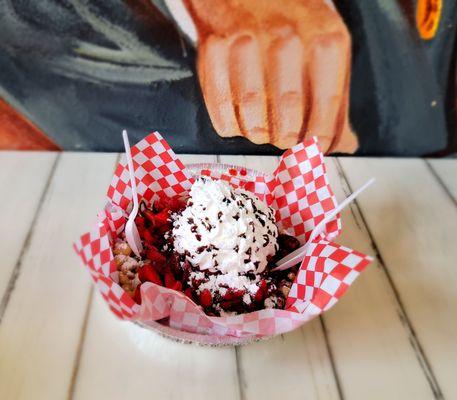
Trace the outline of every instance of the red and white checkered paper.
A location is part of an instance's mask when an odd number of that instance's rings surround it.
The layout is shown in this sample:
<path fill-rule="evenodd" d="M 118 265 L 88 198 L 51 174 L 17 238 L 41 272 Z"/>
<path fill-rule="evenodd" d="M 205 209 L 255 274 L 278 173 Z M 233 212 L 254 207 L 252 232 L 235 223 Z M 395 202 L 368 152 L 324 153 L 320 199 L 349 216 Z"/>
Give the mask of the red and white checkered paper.
<path fill-rule="evenodd" d="M 132 198 L 127 166 L 124 158 L 118 166 L 108 190 L 108 204 L 99 216 L 97 225 L 81 237 L 74 246 L 112 311 L 120 318 L 140 322 L 145 325 L 158 320 L 172 328 L 189 332 L 212 335 L 227 335 L 239 337 L 257 337 L 275 335 L 292 330 L 308 321 L 334 305 L 359 274 L 370 263 L 371 258 L 359 252 L 337 244 L 332 241 L 340 232 L 341 224 L 339 216 L 327 224 L 325 233 L 315 239 L 302 263 L 287 300 L 285 310 L 269 309 L 228 317 L 211 317 L 206 315 L 200 307 L 182 293 L 151 283 L 145 283 L 141 285 L 142 305 L 137 305 L 118 284 L 118 276 L 111 247 L 113 242 L 123 230 Z M 275 209 L 278 226 L 304 243 L 315 226 L 337 205 L 327 179 L 323 155 L 318 146 L 317 140 L 313 138 L 286 151 L 281 158 L 278 167 L 272 175 L 261 174 L 237 167 L 227 167 L 226 171 L 220 168 L 204 168 L 197 174 L 227 181 L 234 187 L 241 187 L 252 192 Z M 182 163 L 159 133 L 154 132 L 131 148 L 139 196 L 148 201 L 153 201 L 160 196 L 186 195 L 195 177 Z"/>

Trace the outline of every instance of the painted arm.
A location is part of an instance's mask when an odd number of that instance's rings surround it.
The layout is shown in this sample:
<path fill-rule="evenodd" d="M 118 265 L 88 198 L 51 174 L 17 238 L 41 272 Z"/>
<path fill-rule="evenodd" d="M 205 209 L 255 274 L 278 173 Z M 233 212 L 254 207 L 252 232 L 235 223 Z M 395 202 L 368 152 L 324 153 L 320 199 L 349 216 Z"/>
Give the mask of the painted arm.
<path fill-rule="evenodd" d="M 347 29 L 332 4 L 323 0 L 285 0 L 280 2 L 263 0 L 240 1 L 236 0 L 184 0 L 185 5 L 197 28 L 198 40 L 198 74 L 206 105 L 215 130 L 223 137 L 244 136 L 256 144 L 271 143 L 281 148 L 287 148 L 312 135 L 317 135 L 325 152 L 353 152 L 357 147 L 357 140 L 349 125 L 348 106 L 351 42 Z"/>

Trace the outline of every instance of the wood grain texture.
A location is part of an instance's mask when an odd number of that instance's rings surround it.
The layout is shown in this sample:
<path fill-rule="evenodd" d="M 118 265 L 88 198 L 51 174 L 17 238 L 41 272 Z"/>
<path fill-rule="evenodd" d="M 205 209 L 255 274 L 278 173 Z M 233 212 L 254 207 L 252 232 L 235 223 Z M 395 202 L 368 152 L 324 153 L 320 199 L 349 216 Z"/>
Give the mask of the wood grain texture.
<path fill-rule="evenodd" d="M 279 158 L 274 156 L 251 156 L 225 155 L 221 155 L 217 157 L 221 163 L 237 165 L 267 173 L 273 173 L 276 168 L 278 164 Z"/>
<path fill-rule="evenodd" d="M 0 327 L 0 399 L 62 399 L 66 397 L 70 382 L 90 287 L 90 280 L 73 251 L 71 244 L 95 219 L 97 210 L 103 206 L 105 193 L 114 169 L 115 155 L 67 154 L 61 156 L 43 203 L 29 246 L 22 260 L 19 276 Z"/>
<path fill-rule="evenodd" d="M 333 399 L 339 399 L 337 383 L 333 375 L 331 361 L 319 319 L 316 319 L 303 327 L 291 333 L 285 334 L 271 340 L 237 348 L 239 370 L 243 399 L 277 399 L 285 397 L 292 400 L 302 398 L 306 393 L 306 398 Z M 278 163 L 278 157 L 258 156 L 219 156 L 220 162 L 242 166 L 269 173 L 273 172 Z"/>
<path fill-rule="evenodd" d="M 104 204 L 104 196 L 115 165 L 117 154 L 62 154 L 53 173 L 55 153 L 0 153 L 0 187 L 13 187 L 12 191 L 2 191 L 3 211 L 1 227 L 10 233 L 1 239 L 0 293 L 6 287 L 13 267 L 18 273 L 0 323 L 0 399 L 119 399 L 132 398 L 183 399 L 312 399 L 457 399 L 457 384 L 454 373 L 457 362 L 457 320 L 455 310 L 457 299 L 456 246 L 457 213 L 453 172 L 457 167 L 456 161 L 439 161 L 375 159 L 326 159 L 331 183 L 339 201 L 373 175 L 378 181 L 343 213 L 343 233 L 338 242 L 376 256 L 376 260 L 361 276 L 337 305 L 318 319 L 291 333 L 270 340 L 236 348 L 213 348 L 177 343 L 130 323 L 117 320 L 95 290 L 91 292 L 90 280 L 70 245 L 94 220 L 96 213 Z M 273 172 L 278 158 L 266 156 L 205 156 L 179 155 L 185 163 L 218 161 Z M 33 189 L 29 197 L 25 187 Z"/>
<path fill-rule="evenodd" d="M 85 342 L 78 375 L 74 390 L 73 399 L 124 399 L 128 398 L 137 399 L 147 398 L 164 399 L 237 399 L 238 393 L 235 353 L 234 348 L 219 348 L 201 347 L 197 345 L 179 343 L 131 323 L 118 320 L 109 310 L 99 295 L 95 293 L 87 330 Z"/>
<path fill-rule="evenodd" d="M 34 153 L 0 152 L 0 190 L 2 202 L 2 214 L 0 223 L 2 235 L 0 242 L 0 252 L 2 259 L 0 270 L 0 297 L 2 305 L 0 309 L 0 321 L 2 314 L 2 309 L 6 304 L 7 298 L 5 292 L 9 283 L 13 279 L 12 274 L 14 268 L 19 261 L 21 252 L 32 225 L 44 191 L 57 156 L 55 153 Z"/>
<path fill-rule="evenodd" d="M 72 392 L 75 399 L 85 399 L 89 398 L 106 399 L 145 398 L 149 396 L 159 399 L 205 398 L 236 399 L 239 392 L 237 377 L 235 348 L 214 348 L 178 343 L 128 322 L 119 321 L 108 309 L 96 291 L 89 319 L 82 353 Z M 198 156 L 178 155 L 184 163 L 203 162 L 216 162 L 216 156 Z"/>
<path fill-rule="evenodd" d="M 413 347 L 415 340 L 400 308 L 379 259 L 375 260 L 361 275 L 335 307 L 323 315 L 328 337 L 334 358 L 344 397 L 349 399 L 434 399 L 433 393 L 420 362 L 420 356 Z M 343 231 L 337 242 L 374 256 L 376 253 L 356 204 L 342 211 Z M 338 200 L 344 199 L 350 192 L 343 177 L 339 173 L 336 160 L 328 158 L 326 164 L 331 185 Z"/>
<path fill-rule="evenodd" d="M 455 366 L 457 362 L 457 320 L 456 316 L 457 292 L 457 270 L 454 265 L 457 258 L 456 236 L 457 222 L 457 209 L 422 160 L 406 159 L 365 159 L 345 158 L 340 161 L 351 188 L 358 187 L 370 177 L 376 177 L 376 184 L 359 199 L 360 209 L 379 250 L 382 259 L 434 373 L 445 398 L 457 398 L 457 381 L 455 377 Z"/>
<path fill-rule="evenodd" d="M 435 173 L 446 189 L 453 198 L 456 203 L 457 201 L 457 160 L 453 159 L 431 159 L 426 161 L 431 167 L 433 172 Z"/>
<path fill-rule="evenodd" d="M 315 399 L 340 399 L 335 379 L 320 322 L 318 317 L 301 328 L 294 331 L 269 340 L 237 348 L 238 362 L 242 393 L 242 399 L 250 400 L 277 399 L 285 398 L 295 400 L 304 398 Z"/>

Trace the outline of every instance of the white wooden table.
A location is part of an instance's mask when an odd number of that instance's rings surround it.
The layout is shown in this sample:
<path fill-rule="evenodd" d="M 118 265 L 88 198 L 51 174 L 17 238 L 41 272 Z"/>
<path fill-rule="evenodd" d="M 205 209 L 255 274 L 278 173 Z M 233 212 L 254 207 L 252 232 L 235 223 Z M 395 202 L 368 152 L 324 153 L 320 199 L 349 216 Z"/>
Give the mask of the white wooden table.
<path fill-rule="evenodd" d="M 213 348 L 177 343 L 131 324 L 117 320 L 92 288 L 89 276 L 72 250 L 71 244 L 94 220 L 96 213 L 104 205 L 104 195 L 118 158 L 117 154 L 51 153 L 4 153 L 0 154 L 0 197 L 2 201 L 0 255 L 0 399 L 205 399 L 442 399 L 457 399 L 457 160 L 327 158 L 327 166 L 336 196 L 341 199 L 373 175 L 378 181 L 350 208 L 343 213 L 343 234 L 338 241 L 375 256 L 375 261 L 362 275 L 338 304 L 327 313 L 296 331 L 271 340 L 237 348 Z M 277 163 L 276 157 L 210 156 L 189 156 L 181 156 L 184 162 L 225 162 L 271 171 Z"/>

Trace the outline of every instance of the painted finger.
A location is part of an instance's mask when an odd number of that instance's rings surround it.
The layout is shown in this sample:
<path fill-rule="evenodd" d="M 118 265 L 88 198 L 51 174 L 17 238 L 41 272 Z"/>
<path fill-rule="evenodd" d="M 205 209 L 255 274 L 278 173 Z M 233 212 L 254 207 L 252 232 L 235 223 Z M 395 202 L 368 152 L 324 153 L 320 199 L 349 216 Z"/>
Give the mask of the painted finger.
<path fill-rule="evenodd" d="M 272 143 L 280 148 L 288 148 L 298 143 L 300 139 L 304 116 L 305 108 L 304 100 L 305 102 L 303 79 L 304 49 L 300 39 L 296 34 L 291 34 L 284 37 L 280 37 L 273 42 L 269 50 L 270 65 L 268 71 L 268 98 L 270 105 L 271 113 L 270 113 L 272 137 Z"/>
<path fill-rule="evenodd" d="M 268 143 L 270 138 L 268 128 L 266 95 L 265 84 L 259 45 L 256 39 L 250 35 L 244 35 L 237 38 L 231 45 L 229 61 L 231 89 L 237 110 L 238 122 L 242 132 L 247 139 L 257 144 Z"/>
<path fill-rule="evenodd" d="M 306 137 L 313 136 L 318 136 L 322 151 L 326 152 L 330 149 L 335 138 L 340 138 L 343 126 L 343 122 L 341 108 L 348 90 L 345 84 L 348 78 L 349 68 L 349 40 L 346 34 L 340 32 L 333 34 L 328 34 L 320 36 L 314 40 L 310 56 L 309 73 L 312 100 L 309 118 L 306 131 Z"/>
<path fill-rule="evenodd" d="M 349 96 L 350 74 L 350 66 L 351 61 L 350 59 L 350 54 L 347 60 L 347 72 L 343 92 L 343 101 L 340 107 L 339 115 L 337 119 L 336 134 L 334 137 L 332 144 L 328 151 L 330 153 L 347 153 L 352 154 L 358 149 L 358 139 L 351 127 L 349 121 L 349 105 L 350 101 Z"/>
<path fill-rule="evenodd" d="M 208 38 L 199 48 L 198 67 L 199 78 L 205 102 L 210 118 L 215 129 L 218 134 L 223 137 L 241 136 L 241 132 L 236 118 L 233 99 L 231 93 L 228 62 L 229 62 L 229 46 L 227 40 L 213 36 Z"/>

